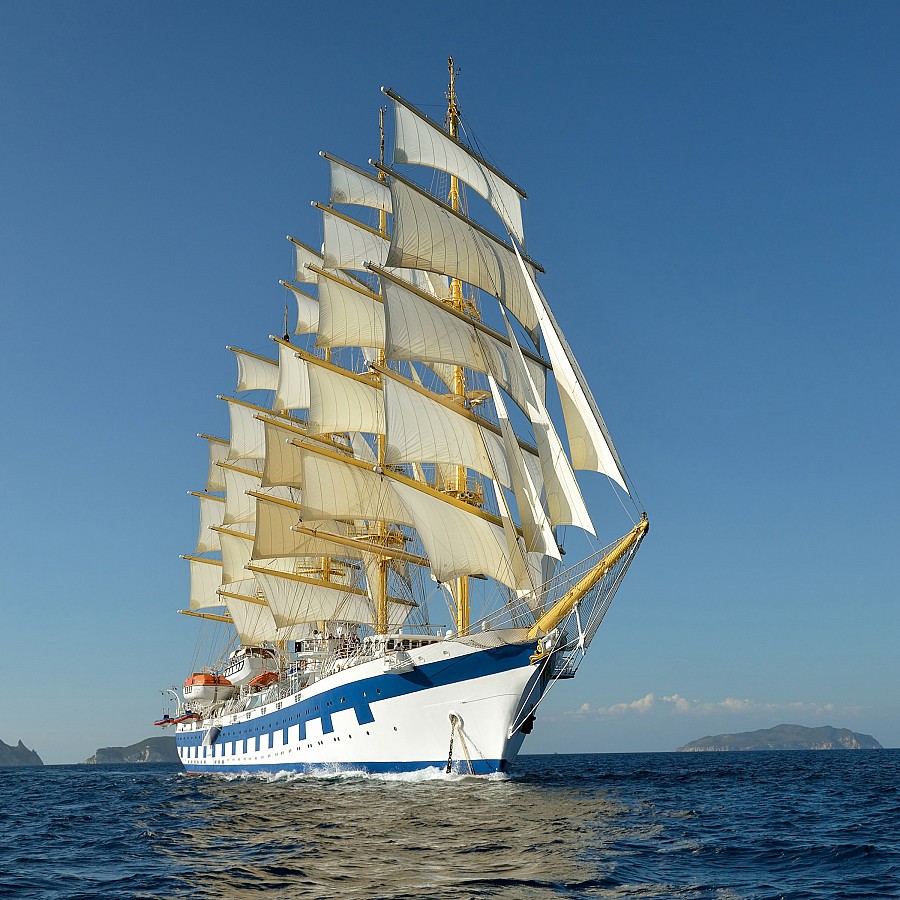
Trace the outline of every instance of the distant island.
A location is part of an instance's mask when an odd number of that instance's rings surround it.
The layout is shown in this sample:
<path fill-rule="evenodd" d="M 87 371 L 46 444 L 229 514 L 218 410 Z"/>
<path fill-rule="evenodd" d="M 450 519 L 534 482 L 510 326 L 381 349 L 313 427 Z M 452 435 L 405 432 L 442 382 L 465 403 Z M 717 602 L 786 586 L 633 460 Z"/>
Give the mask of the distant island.
<path fill-rule="evenodd" d="M 0 739 L 0 766 L 42 766 L 43 762 L 39 755 L 33 750 L 26 748 L 20 739 L 16 746 L 11 746 L 6 744 Z"/>
<path fill-rule="evenodd" d="M 884 749 L 871 735 L 852 732 L 848 729 L 823 726 L 810 728 L 798 725 L 783 724 L 768 729 L 732 734 L 724 734 L 703 737 L 678 748 L 678 752 L 788 750 L 837 750 Z"/>
<path fill-rule="evenodd" d="M 149 738 L 126 747 L 111 747 L 99 748 L 92 757 L 85 760 L 85 764 L 158 763 L 180 763 L 174 736 L 166 735 Z"/>

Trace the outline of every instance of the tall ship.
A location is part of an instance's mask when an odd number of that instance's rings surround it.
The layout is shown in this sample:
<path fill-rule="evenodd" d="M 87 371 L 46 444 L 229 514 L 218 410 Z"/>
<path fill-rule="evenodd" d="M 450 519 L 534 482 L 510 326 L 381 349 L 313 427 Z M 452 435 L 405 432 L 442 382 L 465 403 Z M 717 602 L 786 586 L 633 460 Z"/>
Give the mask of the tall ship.
<path fill-rule="evenodd" d="M 379 157 L 359 167 L 323 151 L 331 185 L 328 203 L 320 203 L 322 233 L 306 243 L 292 236 L 292 278 L 281 282 L 288 305 L 273 304 L 272 319 L 281 336 L 250 335 L 252 351 L 233 346 L 238 384 L 226 402 L 231 426 L 228 438 L 206 435 L 210 462 L 205 490 L 197 491 L 201 527 L 190 567 L 189 615 L 202 622 L 197 655 L 173 709 L 156 724 L 174 728 L 179 755 L 188 772 L 398 772 L 425 769 L 481 775 L 506 771 L 519 752 L 552 685 L 575 676 L 649 526 L 590 389 L 538 280 L 543 268 L 526 250 L 522 211 L 525 192 L 484 157 L 460 112 L 451 57 L 445 121 L 434 121 L 390 89 L 382 88 Z M 624 517 L 614 540 L 600 539 L 574 470 L 600 474 Z M 574 564 L 564 558 L 566 543 L 585 549 Z M 559 303 L 572 319 L 574 301 Z"/>

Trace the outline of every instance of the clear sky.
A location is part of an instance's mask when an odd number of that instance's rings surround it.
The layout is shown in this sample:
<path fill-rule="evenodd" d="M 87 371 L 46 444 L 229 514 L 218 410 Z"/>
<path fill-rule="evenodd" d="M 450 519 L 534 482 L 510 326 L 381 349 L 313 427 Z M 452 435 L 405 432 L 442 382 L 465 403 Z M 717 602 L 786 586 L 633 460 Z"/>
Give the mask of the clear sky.
<path fill-rule="evenodd" d="M 542 284 L 595 390 L 616 443 L 651 517 L 651 531 L 578 677 L 550 694 L 526 748 L 532 752 L 669 750 L 700 735 L 790 723 L 846 726 L 900 747 L 900 551 L 900 401 L 900 168 L 900 4 L 660 2 L 387 4 L 34 2 L 0 4 L 0 368 L 6 404 L 2 442 L 3 555 L 0 740 L 25 742 L 49 762 L 80 762 L 102 745 L 127 744 L 152 734 L 162 689 L 188 675 L 198 625 L 174 612 L 187 604 L 187 553 L 196 538 L 195 502 L 184 491 L 202 489 L 207 459 L 195 432 L 227 433 L 226 410 L 214 397 L 234 389 L 232 343 L 263 351 L 280 326 L 284 279 L 292 269 L 286 233 L 321 239 L 312 199 L 327 200 L 327 171 L 320 148 L 360 163 L 377 154 L 377 112 L 383 83 L 440 118 L 449 52 L 457 58 L 462 111 L 491 157 L 526 190 L 528 249 L 548 270 Z M 589 499 L 606 488 L 590 473 L 582 481 Z"/>

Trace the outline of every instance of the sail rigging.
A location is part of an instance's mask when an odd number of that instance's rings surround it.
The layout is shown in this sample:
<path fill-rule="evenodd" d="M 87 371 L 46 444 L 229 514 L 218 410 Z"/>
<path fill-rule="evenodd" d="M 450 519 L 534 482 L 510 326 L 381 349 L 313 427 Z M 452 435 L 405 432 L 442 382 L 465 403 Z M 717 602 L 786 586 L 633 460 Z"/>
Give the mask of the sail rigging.
<path fill-rule="evenodd" d="M 369 725 L 382 685 L 399 696 L 439 689 L 442 679 L 468 688 L 436 704 L 457 703 L 481 679 L 464 716 L 452 709 L 454 735 L 471 742 L 482 703 L 484 727 L 498 747 L 498 769 L 508 748 L 520 746 L 528 718 L 551 681 L 573 674 L 648 528 L 644 517 L 626 536 L 563 570 L 563 525 L 593 538 L 597 531 L 574 470 L 598 471 L 634 506 L 622 465 L 590 388 L 537 280 L 543 268 L 524 252 L 523 190 L 463 141 L 452 57 L 446 121 L 441 126 L 390 89 L 393 159 L 386 162 L 383 111 L 379 158 L 366 169 L 323 150 L 329 177 L 327 203 L 311 202 L 321 218 L 320 241 L 289 237 L 294 255 L 283 321 L 266 354 L 230 345 L 238 368 L 233 396 L 221 396 L 228 409 L 229 437 L 207 436 L 209 463 L 204 490 L 190 491 L 199 504 L 199 532 L 190 563 L 189 609 L 181 611 L 227 631 L 231 656 L 186 681 L 184 695 L 206 727 L 202 759 L 222 729 L 231 754 L 336 754 L 332 711 L 320 715 L 315 700 L 300 714 L 301 699 L 320 689 L 337 708 L 352 697 L 357 729 Z M 435 701 L 409 705 L 415 740 L 428 742 Z M 266 716 L 268 748 L 261 747 L 258 725 L 252 752 L 245 722 Z M 471 214 L 465 191 L 479 195 L 490 226 Z M 565 428 L 559 432 L 550 414 L 556 390 Z M 192 733 L 185 754 L 196 761 L 202 744 Z M 318 719 L 315 741 L 306 732 L 306 721 Z M 433 761 L 434 749 L 414 751 Z M 288 321 L 292 297 L 297 320 Z"/>

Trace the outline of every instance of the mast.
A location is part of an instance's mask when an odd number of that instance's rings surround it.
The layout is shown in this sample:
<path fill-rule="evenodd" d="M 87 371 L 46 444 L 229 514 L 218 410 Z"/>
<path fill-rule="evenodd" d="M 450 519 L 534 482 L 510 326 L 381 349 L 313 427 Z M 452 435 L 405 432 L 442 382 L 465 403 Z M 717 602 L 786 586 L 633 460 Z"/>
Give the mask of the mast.
<path fill-rule="evenodd" d="M 470 621 L 469 586 L 469 576 L 461 576 L 456 579 L 456 619 L 457 633 L 461 635 L 468 633 Z M 457 466 L 454 480 L 444 486 L 445 491 L 459 498 L 480 506 L 483 501 L 483 493 L 476 489 L 469 492 L 467 481 L 467 470 L 465 466 Z M 455 79 L 456 73 L 453 56 L 448 57 L 449 76 L 447 121 L 450 137 L 458 143 L 459 123 L 459 114 L 455 89 Z M 448 305 L 460 312 L 471 312 L 466 306 L 474 308 L 474 304 L 467 304 L 464 298 L 461 279 L 452 278 L 450 282 L 450 295 Z M 463 366 L 453 366 L 453 388 L 456 401 L 464 406 L 466 391 L 465 370 Z M 459 178 L 451 174 L 448 201 L 455 213 L 460 211 Z"/>
<path fill-rule="evenodd" d="M 388 630 L 388 568 L 391 558 L 381 555 L 377 561 L 377 593 L 375 599 L 376 612 L 374 625 L 376 634 L 385 634 Z M 384 106 L 379 106 L 379 132 L 380 138 L 379 155 L 380 163 L 384 165 L 385 136 L 384 123 Z M 377 542 L 384 546 L 388 545 L 390 525 L 385 521 L 379 519 L 376 526 Z M 381 470 L 384 466 L 386 443 L 386 435 L 377 434 L 377 465 Z M 385 209 L 379 208 L 379 230 L 384 237 L 388 237 L 387 228 L 387 213 Z M 386 366 L 385 350 L 381 348 L 376 351 L 376 363 L 380 366 Z M 378 170 L 378 179 L 382 182 L 386 181 L 385 172 Z M 382 377 L 379 372 L 376 383 L 381 384 Z"/>

